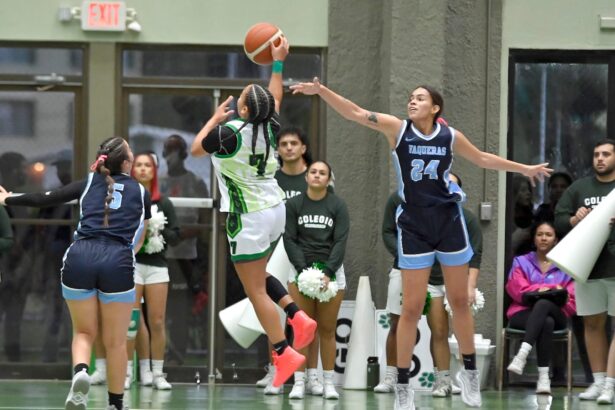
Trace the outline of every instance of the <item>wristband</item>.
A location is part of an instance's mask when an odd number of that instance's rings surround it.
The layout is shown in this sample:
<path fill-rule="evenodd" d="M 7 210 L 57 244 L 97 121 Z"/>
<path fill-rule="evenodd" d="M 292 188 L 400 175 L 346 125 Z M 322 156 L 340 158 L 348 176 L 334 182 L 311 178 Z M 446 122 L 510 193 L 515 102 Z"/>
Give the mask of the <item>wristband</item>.
<path fill-rule="evenodd" d="M 276 60 L 273 62 L 272 71 L 273 74 L 282 73 L 284 64 L 283 61 L 279 60 Z"/>

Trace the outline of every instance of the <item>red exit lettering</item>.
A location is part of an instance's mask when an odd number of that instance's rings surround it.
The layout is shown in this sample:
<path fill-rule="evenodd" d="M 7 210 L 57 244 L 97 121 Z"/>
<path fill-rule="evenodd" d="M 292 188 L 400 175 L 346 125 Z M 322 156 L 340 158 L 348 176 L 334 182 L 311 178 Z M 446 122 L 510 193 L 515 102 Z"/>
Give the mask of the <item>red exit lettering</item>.
<path fill-rule="evenodd" d="M 116 27 L 119 23 L 119 11 L 120 5 L 116 3 L 107 3 L 102 2 L 98 3 L 92 3 L 89 5 L 88 14 L 89 25 L 92 27 Z"/>

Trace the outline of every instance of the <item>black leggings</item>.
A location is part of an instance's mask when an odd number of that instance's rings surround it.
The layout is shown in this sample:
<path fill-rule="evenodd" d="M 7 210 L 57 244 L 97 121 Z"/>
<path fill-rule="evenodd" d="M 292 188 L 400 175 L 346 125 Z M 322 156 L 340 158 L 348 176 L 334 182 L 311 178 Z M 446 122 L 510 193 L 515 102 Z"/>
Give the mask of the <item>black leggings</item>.
<path fill-rule="evenodd" d="M 510 328 L 525 330 L 525 336 L 523 341 L 537 347 L 537 363 L 539 367 L 548 367 L 551 361 L 552 347 L 553 331 L 565 329 L 567 325 L 567 319 L 560 307 L 550 301 L 545 299 L 541 299 L 530 309 L 518 312 L 510 318 L 509 323 Z"/>

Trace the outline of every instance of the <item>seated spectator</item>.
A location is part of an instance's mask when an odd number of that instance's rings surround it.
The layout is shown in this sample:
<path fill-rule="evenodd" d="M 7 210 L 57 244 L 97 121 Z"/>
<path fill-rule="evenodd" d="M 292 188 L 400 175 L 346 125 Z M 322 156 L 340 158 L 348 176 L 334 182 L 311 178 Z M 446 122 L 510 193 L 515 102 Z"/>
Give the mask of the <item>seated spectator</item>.
<path fill-rule="evenodd" d="M 514 227 L 511 239 L 511 243 L 512 251 L 514 256 L 526 254 L 532 250 L 531 226 L 534 220 L 533 203 L 533 190 L 529 178 L 515 174 L 512 179 L 512 187 L 514 198 L 513 219 Z"/>
<path fill-rule="evenodd" d="M 557 203 L 566 189 L 572 184 L 572 179 L 570 175 L 564 172 L 557 172 L 552 174 L 548 181 L 549 201 L 542 204 L 536 210 L 534 219 L 537 222 L 547 221 L 552 222 L 554 221 L 554 213 Z"/>
<path fill-rule="evenodd" d="M 537 384 L 536 393 L 551 393 L 550 387 L 549 366 L 551 358 L 553 331 L 565 329 L 567 325 L 567 318 L 575 314 L 576 308 L 574 293 L 574 282 L 571 278 L 546 259 L 546 254 L 558 243 L 554 227 L 551 222 L 541 222 L 532 229 L 535 251 L 514 258 L 506 286 L 506 290 L 512 300 L 507 312 L 510 328 L 525 330 L 525 335 L 519 351 L 508 367 L 509 371 L 521 375 L 525 366 L 527 357 L 535 344 L 537 348 L 537 360 L 539 377 Z M 558 298 L 553 294 L 555 289 L 565 289 L 568 293 L 562 298 Z"/>

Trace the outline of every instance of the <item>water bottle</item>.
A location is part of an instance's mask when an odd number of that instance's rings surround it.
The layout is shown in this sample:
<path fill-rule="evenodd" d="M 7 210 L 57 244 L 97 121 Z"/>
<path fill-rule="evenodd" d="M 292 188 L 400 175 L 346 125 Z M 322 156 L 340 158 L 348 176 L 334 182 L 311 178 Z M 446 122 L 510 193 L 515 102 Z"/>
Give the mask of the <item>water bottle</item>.
<path fill-rule="evenodd" d="M 378 362 L 378 357 L 374 356 L 370 356 L 367 360 L 367 389 L 372 390 L 376 386 L 377 386 L 379 382 L 380 366 Z"/>
<path fill-rule="evenodd" d="M 197 370 L 195 374 L 195 383 L 198 385 L 200 385 L 201 381 L 200 376 L 200 372 Z"/>

